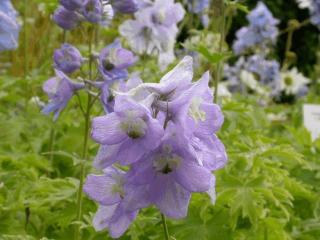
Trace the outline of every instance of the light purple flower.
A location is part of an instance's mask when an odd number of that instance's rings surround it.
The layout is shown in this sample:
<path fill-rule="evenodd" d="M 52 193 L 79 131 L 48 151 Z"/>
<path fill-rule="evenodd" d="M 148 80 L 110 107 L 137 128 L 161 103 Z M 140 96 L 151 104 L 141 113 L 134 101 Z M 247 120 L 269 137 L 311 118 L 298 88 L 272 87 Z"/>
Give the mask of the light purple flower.
<path fill-rule="evenodd" d="M 139 7 L 138 0 L 114 0 L 110 2 L 112 6 L 117 12 L 119 12 L 127 14 L 133 13 L 137 11 Z"/>
<path fill-rule="evenodd" d="M 311 22 L 320 29 L 320 2 L 317 0 L 311 0 L 311 5 L 309 7 L 310 12 L 311 16 Z"/>
<path fill-rule="evenodd" d="M 97 212 L 93 220 L 93 224 L 96 230 L 99 231 L 106 229 L 108 229 L 110 234 L 113 238 L 119 238 L 126 231 L 130 224 L 135 218 L 138 212 L 139 211 L 127 211 L 123 206 L 122 200 L 126 198 L 125 177 L 125 173 L 115 168 L 111 167 L 104 170 L 104 175 L 89 175 L 84 186 L 84 190 L 89 197 L 99 203 L 99 207 Z"/>
<path fill-rule="evenodd" d="M 240 54 L 248 50 L 252 49 L 257 48 L 261 51 L 265 51 L 269 44 L 274 44 L 277 38 L 278 34 L 278 30 L 276 25 L 280 22 L 272 16 L 272 14 L 263 2 L 259 2 L 256 8 L 251 11 L 248 15 L 247 18 L 249 22 L 249 26 L 241 28 L 236 34 L 237 40 L 234 42 L 233 49 L 236 54 Z"/>
<path fill-rule="evenodd" d="M 82 19 L 80 15 L 77 12 L 68 10 L 64 7 L 63 6 L 59 6 L 55 11 L 53 15 L 53 19 L 56 24 L 62 28 L 66 30 L 71 30 L 78 26 L 80 23 Z"/>
<path fill-rule="evenodd" d="M 94 118 L 92 125 L 92 138 L 97 142 L 102 145 L 95 162 L 95 166 L 98 168 L 104 168 L 109 166 L 115 162 L 125 165 L 131 164 L 139 160 L 143 154 L 156 148 L 159 144 L 163 133 L 163 129 L 159 122 L 151 116 L 151 111 L 145 106 L 130 99 L 125 96 L 116 96 L 114 112 L 104 116 Z"/>
<path fill-rule="evenodd" d="M 145 192 L 141 191 L 137 192 L 137 195 L 141 194 L 140 199 L 148 200 L 142 204 L 148 203 L 156 205 L 162 213 L 171 218 L 182 218 L 186 216 L 189 201 L 192 192 L 207 192 L 210 188 L 210 182 L 213 177 L 210 171 L 205 167 L 199 164 L 196 157 L 183 133 L 179 127 L 170 124 L 166 129 L 166 133 L 159 147 L 148 154 L 144 155 L 140 161 L 132 165 L 128 178 L 131 184 L 144 188 Z M 141 203 L 133 201 L 126 201 L 126 209 L 134 210 L 141 207 Z"/>
<path fill-rule="evenodd" d="M 119 92 L 126 92 L 136 87 L 142 83 L 142 81 L 138 73 L 133 73 L 131 77 L 125 82 L 121 80 L 116 82 L 111 82 L 107 80 L 106 80 L 102 82 L 90 82 L 93 86 L 97 88 L 101 91 L 100 95 L 100 99 L 104 109 L 106 113 L 109 113 L 114 111 L 115 95 L 114 91 Z M 142 96 L 145 97 L 146 95 Z"/>
<path fill-rule="evenodd" d="M 205 12 L 210 8 L 210 4 L 211 0 L 187 0 L 187 3 L 189 11 L 193 13 L 198 14 L 201 19 L 203 26 L 207 27 L 209 24 L 209 18 L 207 13 Z"/>
<path fill-rule="evenodd" d="M 120 41 L 117 39 L 111 44 L 102 50 L 99 57 L 99 70 L 104 79 L 110 82 L 110 83 L 116 80 L 126 79 L 128 77 L 128 73 L 127 68 L 131 66 L 135 63 L 137 59 L 132 52 L 126 49 L 122 48 Z"/>
<path fill-rule="evenodd" d="M 135 217 L 136 211 L 150 205 L 156 205 L 162 213 L 171 218 L 182 218 L 186 216 L 190 197 L 193 192 L 204 192 L 209 194 L 211 201 L 215 202 L 215 177 L 210 172 L 221 168 L 226 164 L 227 158 L 225 149 L 221 141 L 217 138 L 216 133 L 220 128 L 223 122 L 223 116 L 220 107 L 213 103 L 213 97 L 209 85 L 209 72 L 205 73 L 199 81 L 192 83 L 193 74 L 191 57 L 185 57 L 175 68 L 164 76 L 159 83 L 143 83 L 137 78 L 125 84 L 120 84 L 116 94 L 114 112 L 102 117 L 98 117 L 93 120 L 92 138 L 101 145 L 94 163 L 95 167 L 106 170 L 103 176 L 92 175 L 88 177 L 84 190 L 91 198 L 99 203 L 100 207 L 94 222 L 97 230 L 108 228 L 113 237 L 119 237 Z M 122 165 L 129 165 L 128 172 L 124 173 L 114 169 L 111 165 L 115 163 Z"/>
<path fill-rule="evenodd" d="M 0 2 L 0 51 L 17 49 L 18 45 L 18 37 L 20 29 L 20 26 L 17 21 L 17 13 L 9 0 L 4 0 Z"/>
<path fill-rule="evenodd" d="M 248 58 L 247 63 L 247 70 L 256 74 L 259 76 L 259 80 L 262 84 L 271 86 L 272 88 L 276 88 L 278 83 L 279 83 L 280 77 L 280 66 L 278 62 L 274 60 L 268 60 L 263 57 L 259 55 L 253 55 Z"/>
<path fill-rule="evenodd" d="M 50 79 L 44 83 L 43 88 L 43 89 L 48 96 L 50 100 L 48 104 L 42 109 L 42 113 L 47 114 L 51 113 L 52 111 L 54 114 L 54 119 L 55 121 L 58 117 L 61 111 L 64 109 L 75 92 L 76 91 L 81 89 L 85 87 L 83 83 L 77 83 L 70 80 L 63 72 L 56 70 L 56 76 Z"/>
<path fill-rule="evenodd" d="M 60 0 L 60 4 L 66 8 L 67 10 L 72 11 L 76 10 L 84 6 L 84 5 L 86 1 L 87 0 Z"/>
<path fill-rule="evenodd" d="M 101 20 L 102 22 L 103 14 L 103 6 L 101 1 L 99 0 L 86 0 L 86 1 L 82 9 L 82 13 L 87 20 L 88 21 L 94 23 L 99 23 Z"/>
<path fill-rule="evenodd" d="M 139 54 L 158 55 L 162 53 L 169 53 L 170 59 L 166 62 L 161 59 L 166 65 L 172 61 L 173 50 L 176 36 L 178 32 L 177 23 L 183 19 L 185 11 L 180 3 L 176 3 L 172 0 L 167 1 L 157 0 L 152 4 L 148 5 L 144 8 L 135 13 L 135 20 L 128 20 L 121 25 L 119 29 L 121 35 L 125 37 L 133 51 Z"/>
<path fill-rule="evenodd" d="M 71 73 L 80 68 L 83 61 L 81 54 L 78 49 L 73 46 L 69 44 L 63 44 L 60 49 L 56 49 L 53 56 L 54 62 L 54 67 L 59 70 L 65 73 Z"/>

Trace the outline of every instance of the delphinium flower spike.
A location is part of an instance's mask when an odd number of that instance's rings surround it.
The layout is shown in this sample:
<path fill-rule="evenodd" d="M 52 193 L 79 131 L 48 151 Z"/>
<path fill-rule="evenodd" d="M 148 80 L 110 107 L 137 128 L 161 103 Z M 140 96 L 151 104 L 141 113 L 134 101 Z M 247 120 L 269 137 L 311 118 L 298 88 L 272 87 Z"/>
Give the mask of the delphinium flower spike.
<path fill-rule="evenodd" d="M 94 221 L 97 230 L 108 229 L 112 237 L 119 237 L 134 219 L 139 209 L 152 205 L 157 206 L 164 215 L 168 217 L 178 219 L 186 216 L 190 197 L 193 192 L 208 192 L 213 202 L 215 198 L 215 178 L 211 172 L 223 167 L 226 163 L 227 157 L 224 146 L 215 134 L 220 128 L 223 122 L 223 116 L 219 106 L 213 103 L 213 98 L 209 85 L 209 72 L 205 73 L 199 81 L 193 83 L 192 57 L 185 57 L 176 67 L 162 78 L 159 83 L 141 83 L 128 91 L 116 92 L 114 112 L 105 116 L 94 118 L 92 128 L 92 138 L 100 144 L 100 149 L 95 161 L 95 167 L 106 172 L 120 171 L 115 166 L 129 166 L 129 171 L 121 173 L 121 187 L 119 187 L 117 174 L 95 176 L 89 175 L 84 188 L 89 197 L 98 202 L 100 206 Z M 118 219 L 123 219 L 123 225 L 116 226 Z"/>
<path fill-rule="evenodd" d="M 233 45 L 233 49 L 236 54 L 241 54 L 249 50 L 254 49 L 256 52 L 258 48 L 259 51 L 264 53 L 269 45 L 275 43 L 278 33 L 277 25 L 279 21 L 273 17 L 272 13 L 269 10 L 263 2 L 259 2 L 256 8 L 248 14 L 247 18 L 249 22 L 249 26 L 243 27 L 236 33 L 237 39 Z"/>
<path fill-rule="evenodd" d="M 86 86 L 82 83 L 78 83 L 70 80 L 70 78 L 60 71 L 56 69 L 56 76 L 50 79 L 44 83 L 43 88 L 44 92 L 47 94 L 50 99 L 49 103 L 44 107 L 42 111 L 44 114 L 48 114 L 52 112 L 54 113 L 54 120 L 56 120 L 63 109 L 65 108 L 69 101 L 75 93 L 77 91 L 84 88 Z"/>
<path fill-rule="evenodd" d="M 66 30 L 71 30 L 79 26 L 80 23 L 85 21 L 89 22 L 93 24 L 99 24 L 103 26 L 109 25 L 114 16 L 115 12 L 126 14 L 130 14 L 136 12 L 138 9 L 138 2 L 135 0 L 119 0 L 115 1 L 105 0 L 60 0 L 60 5 L 56 10 L 53 15 L 53 20 L 62 28 Z"/>
<path fill-rule="evenodd" d="M 185 11 L 180 3 L 176 3 L 172 0 L 167 1 L 157 0 L 155 2 L 151 2 L 135 13 L 135 20 L 126 20 L 119 28 L 120 34 L 125 37 L 133 51 L 140 55 L 146 54 L 149 55 L 155 55 L 159 57 L 159 64 L 162 70 L 175 59 L 173 51 L 176 37 L 178 31 L 177 24 L 184 18 Z"/>

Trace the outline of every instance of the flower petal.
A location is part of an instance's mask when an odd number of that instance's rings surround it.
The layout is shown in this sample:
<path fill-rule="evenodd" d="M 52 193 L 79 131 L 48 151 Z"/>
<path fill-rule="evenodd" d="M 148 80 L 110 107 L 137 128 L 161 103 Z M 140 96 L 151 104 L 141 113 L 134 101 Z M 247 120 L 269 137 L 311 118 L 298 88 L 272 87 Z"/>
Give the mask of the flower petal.
<path fill-rule="evenodd" d="M 177 169 L 174 173 L 174 177 L 176 181 L 180 184 L 186 189 L 191 192 L 204 192 L 209 190 L 211 178 L 212 178 L 212 175 L 210 171 L 204 167 L 199 165 L 195 162 L 184 160 L 183 162 Z"/>
<path fill-rule="evenodd" d="M 111 145 L 119 143 L 123 141 L 127 136 L 120 128 L 120 121 L 118 117 L 115 113 L 112 113 L 105 116 L 97 117 L 93 119 L 92 128 L 92 130 L 91 134 L 93 139 L 97 142 L 104 145 Z"/>
<path fill-rule="evenodd" d="M 120 194 L 118 193 L 114 193 L 113 191 L 113 187 L 117 184 L 114 179 L 110 176 L 104 175 L 89 175 L 84 185 L 84 192 L 92 199 L 98 202 L 103 205 L 109 205 L 114 204 L 120 201 L 121 199 Z"/>
<path fill-rule="evenodd" d="M 174 181 L 171 177 L 165 176 L 158 176 L 156 181 L 150 186 L 150 189 L 152 196 L 154 204 L 159 207 L 160 211 L 168 217 L 176 219 L 182 218 L 186 217 L 187 213 L 188 206 L 191 195 L 191 193 L 186 190 L 181 186 Z"/>

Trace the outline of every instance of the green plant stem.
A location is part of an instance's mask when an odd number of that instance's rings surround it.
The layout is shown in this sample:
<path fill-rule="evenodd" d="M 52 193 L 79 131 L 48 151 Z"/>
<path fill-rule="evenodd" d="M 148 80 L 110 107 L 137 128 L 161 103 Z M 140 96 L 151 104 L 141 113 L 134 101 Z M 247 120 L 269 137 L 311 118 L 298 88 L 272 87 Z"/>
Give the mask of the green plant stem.
<path fill-rule="evenodd" d="M 54 153 L 53 155 L 54 150 L 55 134 L 55 129 L 53 124 L 55 123 L 52 123 L 50 134 L 49 143 L 49 155 L 50 153 L 49 157 L 50 163 L 51 165 L 53 161 L 53 159 Z M 48 174 L 49 176 L 49 171 Z"/>
<path fill-rule="evenodd" d="M 28 3 L 27 0 L 24 0 L 23 17 L 23 25 L 24 29 L 23 34 L 23 45 L 24 43 L 23 52 L 23 59 L 24 63 L 23 64 L 24 68 L 23 77 L 24 75 L 25 87 L 25 107 L 26 113 L 28 107 L 30 92 L 29 87 L 29 83 L 27 79 L 28 73 L 28 61 L 29 63 L 28 56 L 28 40 L 27 21 L 27 7 Z"/>
<path fill-rule="evenodd" d="M 25 80 L 26 80 L 28 72 L 28 47 L 27 49 L 28 42 L 27 25 L 27 9 L 28 1 L 26 0 L 24 0 L 23 18 L 24 30 L 24 37 L 23 35 L 24 43 L 24 76 Z"/>
<path fill-rule="evenodd" d="M 88 142 L 90 126 L 90 122 L 91 102 L 91 96 L 88 92 L 87 99 L 87 105 L 84 117 L 85 119 L 84 139 L 83 144 L 82 160 L 80 164 L 80 169 L 79 186 L 77 198 L 77 209 L 76 220 L 77 222 L 75 230 L 74 239 L 78 240 L 81 234 L 81 229 L 79 223 L 81 221 L 82 217 L 82 210 L 83 194 L 83 190 L 85 171 L 85 162 L 83 162 L 87 159 L 88 153 Z M 93 40 L 93 33 L 92 29 L 89 29 L 89 79 L 91 79 L 93 74 L 92 75 L 93 60 L 92 56 Z"/>
<path fill-rule="evenodd" d="M 226 23 L 225 16 L 225 5 L 224 0 L 221 0 L 221 12 L 222 22 L 220 30 L 220 38 L 219 49 L 219 53 L 222 53 L 223 49 L 223 45 L 225 38 L 225 21 Z M 215 80 L 214 85 L 214 102 L 217 103 L 218 99 L 218 89 L 224 63 L 224 62 L 222 59 L 217 65 Z"/>
<path fill-rule="evenodd" d="M 310 19 L 307 19 L 305 20 L 298 24 L 300 25 L 296 26 L 295 30 L 297 30 L 310 24 L 311 23 Z M 279 35 L 282 35 L 287 33 L 293 28 L 290 26 L 279 33 L 281 34 Z"/>
<path fill-rule="evenodd" d="M 290 65 L 289 56 L 292 45 L 292 40 L 295 29 L 293 28 L 292 27 L 288 33 L 288 37 L 287 37 L 285 50 L 284 63 L 282 69 L 283 70 L 287 70 L 287 69 L 289 66 Z"/>
<path fill-rule="evenodd" d="M 168 228 L 167 225 L 166 218 L 163 213 L 162 215 L 161 213 L 161 218 L 164 232 L 165 238 L 167 240 L 169 240 L 170 239 L 169 234 Z"/>
<path fill-rule="evenodd" d="M 63 43 L 66 43 L 67 39 L 67 31 L 65 30 L 63 30 Z"/>

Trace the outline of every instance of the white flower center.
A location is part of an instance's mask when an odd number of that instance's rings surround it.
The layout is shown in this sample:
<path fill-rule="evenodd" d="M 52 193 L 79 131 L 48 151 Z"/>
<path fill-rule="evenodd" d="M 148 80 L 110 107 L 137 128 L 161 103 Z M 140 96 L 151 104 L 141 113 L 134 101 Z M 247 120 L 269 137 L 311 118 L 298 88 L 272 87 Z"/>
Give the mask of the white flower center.
<path fill-rule="evenodd" d="M 165 145 L 163 148 L 163 152 L 157 155 L 156 155 L 153 161 L 153 166 L 157 172 L 163 173 L 164 174 L 168 174 L 175 170 L 180 164 L 182 160 L 181 157 L 176 154 L 174 154 L 172 153 L 172 149 L 169 145 Z"/>
<path fill-rule="evenodd" d="M 124 178 L 121 176 L 117 174 L 113 174 L 112 177 L 115 181 L 116 182 L 112 187 L 112 194 L 119 194 L 121 198 L 123 198 L 125 194 L 123 187 L 124 183 Z"/>
<path fill-rule="evenodd" d="M 193 98 L 191 102 L 191 104 L 188 111 L 189 116 L 192 117 L 197 123 L 200 119 L 200 121 L 205 121 L 206 119 L 206 114 L 200 107 L 202 103 L 202 99 L 199 97 L 197 98 Z"/>
<path fill-rule="evenodd" d="M 126 118 L 121 122 L 120 126 L 121 130 L 125 132 L 130 138 L 135 139 L 142 137 L 145 135 L 147 127 L 147 125 L 144 120 L 140 117 L 136 116 L 136 114 L 132 111 L 128 111 L 126 114 Z"/>

